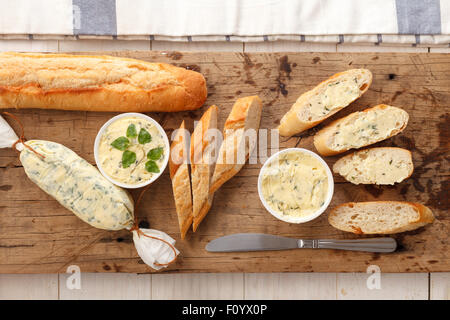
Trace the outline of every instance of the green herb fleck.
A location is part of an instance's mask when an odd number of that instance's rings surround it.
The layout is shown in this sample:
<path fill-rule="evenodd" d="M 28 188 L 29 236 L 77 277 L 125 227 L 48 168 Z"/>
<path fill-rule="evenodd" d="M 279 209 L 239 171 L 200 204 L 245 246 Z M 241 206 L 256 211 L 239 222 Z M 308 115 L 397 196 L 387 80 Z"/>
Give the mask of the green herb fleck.
<path fill-rule="evenodd" d="M 127 137 L 122 136 L 114 140 L 111 144 L 111 146 L 119 150 L 123 151 L 127 149 L 130 143 L 130 142 Z"/>
<path fill-rule="evenodd" d="M 389 165 L 391 165 L 393 161 L 392 158 L 389 163 Z"/>
<path fill-rule="evenodd" d="M 122 159 L 122 166 L 123 168 L 127 168 L 136 161 L 136 155 L 134 152 L 127 150 L 123 152 Z"/>
<path fill-rule="evenodd" d="M 151 136 L 149 132 L 146 129 L 142 128 L 141 127 L 138 137 L 138 142 L 141 144 L 145 144 L 150 142 L 151 140 Z"/>
<path fill-rule="evenodd" d="M 159 173 L 160 171 L 155 161 L 151 160 L 150 160 L 145 163 L 145 167 L 146 171 L 153 173 Z"/>
<path fill-rule="evenodd" d="M 135 138 L 137 137 L 137 133 L 136 128 L 134 124 L 130 124 L 127 129 L 126 136 L 129 138 Z"/>
<path fill-rule="evenodd" d="M 159 160 L 161 158 L 163 151 L 163 147 L 158 147 L 150 150 L 147 154 L 147 158 L 151 160 Z"/>

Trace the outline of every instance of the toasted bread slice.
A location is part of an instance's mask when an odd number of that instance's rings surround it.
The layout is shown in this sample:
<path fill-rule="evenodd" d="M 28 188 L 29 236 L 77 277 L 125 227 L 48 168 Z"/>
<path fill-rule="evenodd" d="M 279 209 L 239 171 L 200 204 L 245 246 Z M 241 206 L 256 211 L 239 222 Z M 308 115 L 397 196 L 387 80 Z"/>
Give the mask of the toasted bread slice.
<path fill-rule="evenodd" d="M 336 162 L 333 167 L 333 171 L 341 175 L 348 181 L 354 184 L 365 184 L 392 185 L 400 182 L 406 179 L 412 175 L 414 169 L 411 152 L 407 149 L 388 147 L 380 147 L 378 148 L 373 148 L 357 151 L 343 157 Z"/>
<path fill-rule="evenodd" d="M 330 212 L 328 220 L 332 226 L 343 231 L 359 234 L 390 234 L 408 231 L 416 229 L 434 221 L 434 217 L 432 211 L 424 205 L 418 203 L 394 201 L 373 201 L 375 202 L 344 203 L 335 208 Z"/>
<path fill-rule="evenodd" d="M 313 127 L 344 108 L 357 99 L 367 91 L 372 81 L 372 73 L 366 69 L 352 69 L 343 72 L 337 73 L 321 83 L 311 90 L 301 95 L 281 120 L 278 129 L 281 136 L 291 136 Z"/>
<path fill-rule="evenodd" d="M 189 134 L 185 127 L 184 120 L 180 127 L 176 132 L 170 149 L 169 165 L 170 175 L 172 181 L 172 185 L 179 225 L 181 235 L 181 239 L 184 239 L 187 232 L 193 221 L 191 188 L 188 163 L 189 155 Z"/>
<path fill-rule="evenodd" d="M 365 110 L 361 112 L 356 112 L 335 121 L 318 132 L 314 137 L 314 144 L 317 150 L 321 155 L 328 156 L 338 154 L 346 151 L 350 149 L 356 149 L 373 144 L 391 137 L 399 133 L 404 130 L 408 122 L 409 117 L 407 112 L 399 108 L 387 105 L 381 104 Z"/>
<path fill-rule="evenodd" d="M 210 189 L 210 194 L 213 193 L 242 169 L 256 145 L 258 131 L 260 123 L 262 108 L 262 102 L 258 96 L 251 96 L 238 99 L 234 105 L 225 123 L 223 133 L 224 139 L 219 151 L 212 181 L 212 185 Z"/>
<path fill-rule="evenodd" d="M 195 232 L 201 222 L 208 212 L 211 206 L 214 194 L 210 194 L 211 181 L 215 164 L 215 159 L 217 156 L 218 143 L 217 130 L 217 125 L 218 107 L 213 105 L 205 112 L 195 128 L 192 136 L 190 148 L 191 166 L 191 177 L 193 196 L 193 231 Z"/>

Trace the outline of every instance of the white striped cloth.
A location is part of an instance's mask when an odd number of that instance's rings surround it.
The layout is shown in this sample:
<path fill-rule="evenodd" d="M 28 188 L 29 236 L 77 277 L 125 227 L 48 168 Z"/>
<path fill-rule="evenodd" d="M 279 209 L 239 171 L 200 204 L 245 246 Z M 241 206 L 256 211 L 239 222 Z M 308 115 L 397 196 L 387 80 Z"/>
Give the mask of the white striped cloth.
<path fill-rule="evenodd" d="M 39 0 L 0 0 L 0 38 L 7 39 L 37 38 L 41 39 L 92 38 L 133 39 L 191 41 L 260 41 L 283 40 L 341 43 L 346 42 L 378 44 L 382 43 L 403 44 L 437 44 L 450 46 L 450 0 Z"/>

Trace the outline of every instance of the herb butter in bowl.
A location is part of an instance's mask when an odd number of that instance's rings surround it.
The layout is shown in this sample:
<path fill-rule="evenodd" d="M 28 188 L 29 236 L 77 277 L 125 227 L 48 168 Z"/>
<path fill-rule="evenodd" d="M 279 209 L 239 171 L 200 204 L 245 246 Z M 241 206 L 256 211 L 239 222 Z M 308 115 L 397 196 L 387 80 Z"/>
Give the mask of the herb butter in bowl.
<path fill-rule="evenodd" d="M 313 152 L 302 148 L 290 148 L 278 152 L 270 157 L 265 163 L 261 169 L 258 180 L 258 190 L 259 196 L 264 206 L 272 215 L 281 220 L 292 223 L 303 223 L 314 219 L 324 212 L 328 206 L 332 198 L 334 189 L 334 182 L 332 174 L 328 166 L 322 158 Z"/>
<path fill-rule="evenodd" d="M 128 188 L 139 188 L 147 185 L 153 182 L 159 177 L 166 167 L 169 159 L 169 142 L 166 134 L 162 127 L 153 119 L 143 114 L 137 113 L 124 113 L 112 118 L 103 125 L 96 137 L 94 147 L 94 154 L 98 169 L 109 180 L 113 183 L 121 187 Z"/>

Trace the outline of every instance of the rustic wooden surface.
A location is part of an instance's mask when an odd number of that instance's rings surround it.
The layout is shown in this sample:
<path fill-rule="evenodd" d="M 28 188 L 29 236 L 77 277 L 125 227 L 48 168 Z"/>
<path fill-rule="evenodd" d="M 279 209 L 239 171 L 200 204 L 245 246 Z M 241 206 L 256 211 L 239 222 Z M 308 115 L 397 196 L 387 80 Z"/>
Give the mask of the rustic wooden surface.
<path fill-rule="evenodd" d="M 384 272 L 421 272 L 450 270 L 447 244 L 449 227 L 448 205 L 448 144 L 450 61 L 449 55 L 433 54 L 351 54 L 311 53 L 283 54 L 205 53 L 116 52 L 115 54 L 153 61 L 163 61 L 198 70 L 206 76 L 209 89 L 207 105 L 214 103 L 221 107 L 219 123 L 223 123 L 234 101 L 239 97 L 258 93 L 265 103 L 261 128 L 274 128 L 282 114 L 287 111 L 298 95 L 335 72 L 354 67 L 368 67 L 374 74 L 374 81 L 370 89 L 362 98 L 337 115 L 333 119 L 378 103 L 389 103 L 406 109 L 410 114 L 410 122 L 404 133 L 378 145 L 406 147 L 412 149 L 416 169 L 412 178 L 394 187 L 372 187 L 354 186 L 337 177 L 335 194 L 331 207 L 344 201 L 385 200 L 403 199 L 425 203 L 433 209 L 437 218 L 433 225 L 411 232 L 395 236 L 402 245 L 398 253 L 386 255 L 346 252 L 301 250 L 276 252 L 215 254 L 204 252 L 204 245 L 213 238 L 234 232 L 264 232 L 296 237 L 318 237 L 351 238 L 356 237 L 333 229 L 326 221 L 326 213 L 314 221 L 303 225 L 290 225 L 275 219 L 263 209 L 256 192 L 256 181 L 260 165 L 248 165 L 216 195 L 214 206 L 196 234 L 191 234 L 186 241 L 176 243 L 182 254 L 176 264 L 164 271 L 197 272 L 271 272 L 282 271 L 353 272 L 364 271 L 369 264 L 378 264 Z M 78 264 L 83 272 L 152 272 L 138 258 L 128 231 L 113 232 L 97 230 L 85 224 L 58 204 L 27 179 L 14 152 L 1 150 L 0 158 L 0 273 L 42 273 L 63 272 L 69 264 Z M 14 111 L 25 124 L 27 138 L 47 139 L 65 144 L 93 163 L 93 141 L 97 131 L 104 122 L 115 114 L 30 110 Z M 167 232 L 175 238 L 179 239 L 169 177 L 167 173 L 148 190 L 138 215 L 142 223 Z M 197 111 L 174 114 L 149 114 L 160 121 L 169 134 L 185 117 L 191 127 L 204 108 Z M 313 150 L 311 131 L 297 137 L 279 140 L 281 147 L 300 146 Z M 330 165 L 338 158 L 327 158 Z"/>

